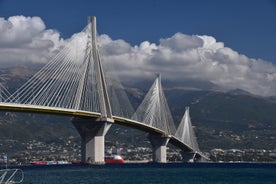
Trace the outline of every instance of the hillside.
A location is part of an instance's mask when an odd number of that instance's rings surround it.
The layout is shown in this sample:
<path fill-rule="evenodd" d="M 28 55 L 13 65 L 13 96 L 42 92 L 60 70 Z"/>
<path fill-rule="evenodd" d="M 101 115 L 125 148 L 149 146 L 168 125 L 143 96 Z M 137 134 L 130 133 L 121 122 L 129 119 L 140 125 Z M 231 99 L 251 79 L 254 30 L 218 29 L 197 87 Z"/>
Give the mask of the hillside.
<path fill-rule="evenodd" d="M 187 92 L 179 90 L 167 92 L 169 105 L 172 107 L 172 113 L 177 115 L 174 117 L 180 117 L 181 111 L 183 114 L 184 106 L 189 105 L 190 107 L 190 113 L 200 147 L 205 150 L 212 148 L 222 148 L 226 149 L 235 148 L 275 149 L 276 145 L 275 137 L 276 133 L 276 103 L 275 103 L 264 98 L 256 97 L 250 95 L 205 91 L 196 92 L 194 91 Z M 175 120 L 179 123 L 179 118 Z"/>
<path fill-rule="evenodd" d="M 200 148 L 206 152 L 214 148 L 225 148 L 223 149 L 238 148 L 275 149 L 276 145 L 275 137 L 276 133 L 276 108 L 275 97 L 265 98 L 255 96 L 241 90 L 237 90 L 226 92 L 211 84 L 197 83 L 194 81 L 189 83 L 187 82 L 175 84 L 170 81 L 165 81 L 163 84 L 168 102 L 176 125 L 180 122 L 184 112 L 185 106 L 190 106 L 190 111 L 192 120 L 198 140 Z M 78 137 L 78 134 L 70 122 L 70 117 L 63 117 L 44 115 L 35 115 L 19 113 L 8 113 L 2 112 L 0 117 L 0 131 L 1 129 L 0 140 L 7 140 L 9 139 L 21 141 L 21 142 L 35 139 L 46 142 L 62 141 L 63 138 L 71 136 Z M 148 144 L 145 133 L 121 126 L 115 125 L 107 135 L 107 141 L 116 142 L 122 142 L 139 146 Z M 15 67 L 17 68 L 0 69 L 0 82 L 13 92 L 37 71 L 22 67 Z M 131 100 L 135 108 L 140 103 L 152 81 L 146 81 L 138 84 L 133 83 L 126 88 Z"/>

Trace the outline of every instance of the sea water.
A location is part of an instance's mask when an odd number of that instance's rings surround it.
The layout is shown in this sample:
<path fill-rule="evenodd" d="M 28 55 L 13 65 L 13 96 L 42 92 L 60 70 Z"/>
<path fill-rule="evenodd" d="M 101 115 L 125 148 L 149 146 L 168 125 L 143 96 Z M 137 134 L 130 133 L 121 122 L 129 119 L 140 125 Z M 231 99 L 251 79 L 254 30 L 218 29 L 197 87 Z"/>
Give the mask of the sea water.
<path fill-rule="evenodd" d="M 276 164 L 258 164 L 232 163 L 234 164 L 226 163 L 222 164 L 208 163 L 192 163 L 188 164 L 181 163 L 175 164 L 132 164 L 110 165 L 95 166 L 83 165 L 76 165 L 38 166 L 26 166 L 21 168 L 24 172 L 24 183 L 29 184 L 98 184 L 102 183 L 107 184 L 129 184 L 127 183 L 136 184 L 165 184 L 170 183 L 179 184 L 177 183 L 186 184 L 209 184 L 213 183 L 222 184 L 267 184 L 276 184 Z"/>

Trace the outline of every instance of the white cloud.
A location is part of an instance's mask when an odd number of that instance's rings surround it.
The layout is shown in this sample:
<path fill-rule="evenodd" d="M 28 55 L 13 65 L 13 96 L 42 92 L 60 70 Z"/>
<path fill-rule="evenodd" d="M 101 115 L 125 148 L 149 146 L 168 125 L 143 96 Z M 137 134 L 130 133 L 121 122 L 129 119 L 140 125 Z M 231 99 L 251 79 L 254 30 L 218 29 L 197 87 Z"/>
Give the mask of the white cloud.
<path fill-rule="evenodd" d="M 201 46 L 202 46 L 203 42 L 204 41 L 197 36 L 191 36 L 179 33 L 176 33 L 176 34 L 171 37 L 172 38 L 160 39 L 160 45 L 163 45 L 161 46 L 169 48 L 177 52 L 182 52 L 186 50 L 191 49 L 197 48 Z M 185 40 L 185 42 L 182 41 Z"/>
<path fill-rule="evenodd" d="M 230 48 L 224 46 L 223 42 L 217 42 L 215 38 L 210 36 L 199 36 L 195 35 L 191 36 L 180 33 L 177 33 L 169 38 L 161 39 L 159 45 L 146 41 L 137 46 L 132 47 L 127 43 L 122 40 L 112 40 L 106 35 L 103 37 L 108 38 L 109 42 L 103 42 L 99 39 L 105 62 L 109 64 L 116 63 L 116 67 L 115 71 L 119 73 L 124 79 L 128 79 L 132 77 L 144 77 L 151 76 L 155 73 L 162 73 L 163 78 L 180 81 L 190 79 L 211 82 L 228 89 L 242 89 L 258 95 L 268 96 L 276 94 L 276 66 L 263 60 L 258 60 L 250 58 L 235 51 Z"/>
<path fill-rule="evenodd" d="M 63 41 L 60 37 L 60 35 L 57 31 L 50 29 L 47 30 L 45 25 L 41 18 L 37 17 L 14 16 L 5 20 L 4 18 L 0 18 L 0 63 L 2 64 L 23 62 L 25 63 L 29 62 L 34 63 L 44 63 L 48 61 L 50 56 L 52 57 L 63 42 Z"/>
<path fill-rule="evenodd" d="M 113 40 L 107 35 L 100 35 L 98 40 L 103 61 L 109 66 L 113 66 L 113 70 L 120 75 L 120 78 L 125 79 L 152 77 L 156 73 L 161 73 L 163 78 L 174 80 L 192 79 L 211 82 L 226 88 L 231 89 L 239 88 L 255 94 L 267 96 L 272 95 L 276 95 L 276 66 L 269 62 L 250 58 L 224 46 L 223 42 L 217 42 L 215 38 L 211 36 L 188 35 L 180 33 L 177 33 L 169 38 L 162 38 L 158 44 L 152 43 L 145 41 L 138 45 L 132 46 L 123 40 Z M 75 34 L 69 40 L 63 40 L 58 32 L 51 29 L 47 29 L 43 21 L 38 17 L 34 17 L 14 16 L 7 19 L 0 18 L 0 63 L 16 63 L 20 62 L 45 63 L 54 55 L 61 46 L 67 43 L 77 46 L 76 53 L 84 44 L 84 37 L 79 34 Z"/>

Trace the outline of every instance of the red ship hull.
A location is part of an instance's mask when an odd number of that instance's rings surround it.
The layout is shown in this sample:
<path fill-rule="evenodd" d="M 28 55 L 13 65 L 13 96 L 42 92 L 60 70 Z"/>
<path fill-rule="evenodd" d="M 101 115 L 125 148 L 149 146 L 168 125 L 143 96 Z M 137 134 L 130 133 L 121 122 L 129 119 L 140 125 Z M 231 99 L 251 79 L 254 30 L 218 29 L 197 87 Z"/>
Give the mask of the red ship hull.
<path fill-rule="evenodd" d="M 123 157 L 122 157 L 118 155 L 112 155 L 114 156 L 109 156 L 105 157 L 105 163 L 108 164 L 120 164 L 124 163 L 124 161 Z"/>

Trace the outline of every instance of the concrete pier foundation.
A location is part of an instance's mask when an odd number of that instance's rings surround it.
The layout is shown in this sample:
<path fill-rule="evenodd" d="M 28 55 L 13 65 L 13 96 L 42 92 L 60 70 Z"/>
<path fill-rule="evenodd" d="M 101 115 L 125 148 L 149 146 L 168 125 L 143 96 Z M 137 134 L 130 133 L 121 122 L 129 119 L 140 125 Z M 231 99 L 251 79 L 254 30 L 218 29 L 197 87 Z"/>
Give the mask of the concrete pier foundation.
<path fill-rule="evenodd" d="M 91 164 L 104 164 L 105 162 L 104 158 L 105 156 L 105 136 L 112 124 L 112 123 L 105 121 L 99 121 L 96 119 L 90 119 L 74 118 L 73 123 L 76 128 L 78 131 L 81 137 L 81 161 L 82 163 Z"/>
<path fill-rule="evenodd" d="M 167 161 L 167 145 L 169 141 L 169 137 L 162 136 L 158 135 L 149 134 L 149 139 L 152 146 L 153 156 L 152 154 L 153 162 L 162 163 L 166 163 Z"/>
<path fill-rule="evenodd" d="M 199 158 L 195 157 L 197 156 L 196 153 L 193 152 L 181 151 L 182 161 L 185 162 L 194 162 Z"/>

